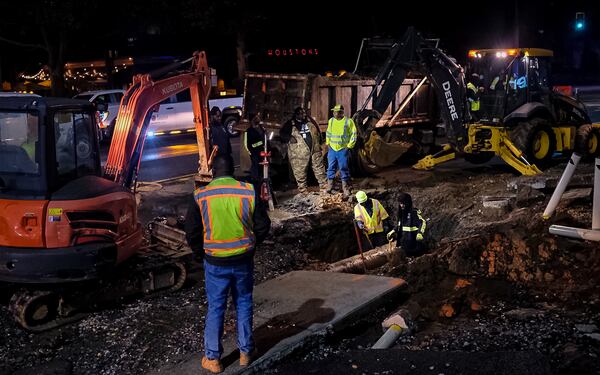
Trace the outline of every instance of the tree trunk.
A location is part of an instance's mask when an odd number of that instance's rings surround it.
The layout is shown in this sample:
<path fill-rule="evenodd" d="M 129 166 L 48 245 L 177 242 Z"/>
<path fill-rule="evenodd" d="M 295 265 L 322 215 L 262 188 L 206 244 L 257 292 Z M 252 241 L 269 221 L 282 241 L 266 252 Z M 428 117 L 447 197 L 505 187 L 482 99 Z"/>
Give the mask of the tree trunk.
<path fill-rule="evenodd" d="M 41 32 L 48 55 L 48 66 L 50 71 L 51 81 L 51 95 L 59 97 L 64 95 L 65 91 L 64 80 L 64 53 L 66 46 L 66 34 L 63 30 L 59 33 L 58 40 L 51 40 L 49 35 L 44 27 L 41 27 Z"/>
<path fill-rule="evenodd" d="M 241 31 L 238 31 L 236 35 L 236 52 L 237 56 L 238 78 L 239 80 L 243 80 L 245 75 L 246 69 L 246 47 L 245 38 Z"/>

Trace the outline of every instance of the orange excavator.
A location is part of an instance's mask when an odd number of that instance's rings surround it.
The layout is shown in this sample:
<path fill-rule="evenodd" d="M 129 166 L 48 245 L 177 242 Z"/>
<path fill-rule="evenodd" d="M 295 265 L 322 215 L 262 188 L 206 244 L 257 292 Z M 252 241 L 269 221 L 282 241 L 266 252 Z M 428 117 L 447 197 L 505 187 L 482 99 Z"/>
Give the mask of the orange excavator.
<path fill-rule="evenodd" d="M 147 246 L 144 241 L 143 226 L 138 222 L 135 185 L 148 125 L 152 114 L 163 100 L 184 90 L 190 90 L 199 152 L 199 182 L 211 180 L 209 134 L 207 100 L 210 88 L 210 73 L 204 52 L 196 52 L 193 57 L 150 74 L 135 76 L 131 86 L 122 99 L 106 165 L 101 167 L 97 134 L 96 111 L 89 102 L 70 99 L 29 96 L 0 97 L 0 281 L 13 292 L 9 307 L 16 321 L 30 331 L 42 331 L 78 319 L 92 306 L 134 294 L 179 289 L 186 278 L 186 258 L 192 254 Z"/>

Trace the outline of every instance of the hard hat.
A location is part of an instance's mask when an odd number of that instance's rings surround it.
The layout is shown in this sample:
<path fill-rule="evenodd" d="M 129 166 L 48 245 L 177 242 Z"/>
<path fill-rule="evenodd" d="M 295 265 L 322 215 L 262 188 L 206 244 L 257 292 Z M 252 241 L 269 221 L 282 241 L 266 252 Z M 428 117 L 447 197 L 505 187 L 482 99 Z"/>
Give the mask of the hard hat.
<path fill-rule="evenodd" d="M 334 112 L 344 111 L 344 106 L 340 104 L 336 104 L 331 110 Z"/>
<path fill-rule="evenodd" d="M 356 198 L 359 203 L 363 203 L 367 201 L 368 198 L 366 193 L 363 191 L 358 191 L 355 196 L 356 196 Z"/>

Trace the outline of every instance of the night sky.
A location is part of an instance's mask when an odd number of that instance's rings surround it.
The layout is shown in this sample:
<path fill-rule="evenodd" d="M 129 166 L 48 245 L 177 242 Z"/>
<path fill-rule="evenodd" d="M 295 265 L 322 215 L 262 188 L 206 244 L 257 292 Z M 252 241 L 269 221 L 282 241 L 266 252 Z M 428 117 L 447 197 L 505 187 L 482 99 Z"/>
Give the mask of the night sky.
<path fill-rule="evenodd" d="M 381 36 L 400 37 L 409 25 L 413 25 L 427 36 L 441 38 L 441 47 L 462 62 L 470 48 L 508 47 L 515 46 L 518 38 L 521 45 L 555 49 L 558 69 L 568 70 L 572 68 L 572 55 L 586 49 L 588 70 L 598 69 L 599 33 L 593 22 L 600 16 L 596 1 L 466 1 L 370 2 L 362 7 L 339 1 L 331 2 L 308 0 L 299 2 L 281 1 L 276 3 L 259 1 L 202 1 L 184 0 L 162 1 L 139 0 L 123 1 L 106 0 L 102 2 L 74 1 L 75 6 L 56 9 L 57 0 L 21 1 L 6 0 L 0 6 L 3 21 L 0 25 L 0 37 L 30 44 L 43 44 L 43 40 L 35 9 L 52 8 L 48 13 L 56 12 L 50 27 L 56 33 L 63 17 L 74 25 L 68 32 L 68 43 L 65 53 L 65 61 L 80 61 L 105 58 L 108 50 L 116 50 L 119 56 L 188 56 L 195 50 L 207 50 L 210 65 L 217 68 L 221 76 L 229 80 L 236 76 L 236 35 L 241 34 L 245 40 L 249 71 L 323 72 L 328 70 L 353 69 L 362 37 Z M 2 80 L 9 80 L 20 71 L 34 72 L 47 62 L 47 54 L 40 49 L 19 47 L 0 41 L 1 50 L 0 61 Z M 309 56 L 268 56 L 268 50 L 303 49 L 319 51 Z M 575 32 L 573 26 L 577 10 L 586 12 L 586 30 L 582 33 Z"/>

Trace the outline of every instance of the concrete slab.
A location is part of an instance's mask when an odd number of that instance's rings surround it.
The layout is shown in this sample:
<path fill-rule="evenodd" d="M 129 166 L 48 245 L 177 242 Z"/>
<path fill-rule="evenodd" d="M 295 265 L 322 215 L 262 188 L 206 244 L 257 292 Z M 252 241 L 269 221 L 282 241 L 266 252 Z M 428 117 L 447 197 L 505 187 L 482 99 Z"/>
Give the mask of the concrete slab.
<path fill-rule="evenodd" d="M 230 331 L 223 341 L 224 353 L 222 360 L 225 368 L 225 375 L 258 371 L 281 359 L 298 347 L 310 344 L 310 339 L 328 332 L 342 329 L 400 294 L 406 287 L 405 281 L 401 279 L 377 276 L 311 271 L 294 271 L 259 285 L 255 288 L 254 297 L 255 304 L 254 335 L 260 357 L 248 368 L 243 370 L 238 365 L 239 353 L 237 349 L 235 333 Z M 157 370 L 153 374 L 198 374 L 202 353 L 198 353 L 178 364 L 168 366 Z"/>

